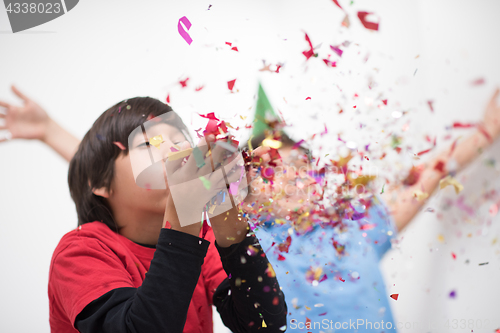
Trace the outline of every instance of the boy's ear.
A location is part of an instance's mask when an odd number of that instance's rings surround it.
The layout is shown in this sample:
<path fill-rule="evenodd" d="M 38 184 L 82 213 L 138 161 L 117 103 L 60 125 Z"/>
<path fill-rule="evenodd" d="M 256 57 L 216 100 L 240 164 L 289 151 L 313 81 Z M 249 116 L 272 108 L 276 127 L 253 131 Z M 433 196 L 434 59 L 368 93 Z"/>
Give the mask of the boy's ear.
<path fill-rule="evenodd" d="M 110 194 L 110 192 L 104 187 L 102 187 L 97 189 L 95 188 L 92 189 L 93 194 L 106 198 L 109 198 Z"/>
<path fill-rule="evenodd" d="M 104 197 L 105 198 L 109 198 L 110 194 L 111 191 L 109 191 L 104 187 L 103 187 L 96 189 L 97 188 L 92 188 L 92 193 L 98 196 Z M 88 186 L 91 187 L 90 180 L 88 182 Z"/>

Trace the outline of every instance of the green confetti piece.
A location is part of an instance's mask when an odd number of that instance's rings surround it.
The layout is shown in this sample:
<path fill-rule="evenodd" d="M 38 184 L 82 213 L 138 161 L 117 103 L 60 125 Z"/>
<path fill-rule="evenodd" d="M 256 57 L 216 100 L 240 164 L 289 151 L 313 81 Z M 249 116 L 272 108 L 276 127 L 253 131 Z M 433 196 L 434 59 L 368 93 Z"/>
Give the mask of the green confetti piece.
<path fill-rule="evenodd" d="M 211 185 L 211 182 L 203 176 L 199 177 L 199 178 L 202 182 L 204 186 L 207 190 L 210 189 Z"/>
<path fill-rule="evenodd" d="M 198 168 L 200 168 L 204 166 L 205 165 L 205 161 L 204 160 L 203 155 L 200 149 L 196 146 L 193 150 L 193 154 Z"/>
<path fill-rule="evenodd" d="M 384 189 L 385 185 L 384 183 L 381 191 L 380 194 L 383 194 L 384 193 Z"/>

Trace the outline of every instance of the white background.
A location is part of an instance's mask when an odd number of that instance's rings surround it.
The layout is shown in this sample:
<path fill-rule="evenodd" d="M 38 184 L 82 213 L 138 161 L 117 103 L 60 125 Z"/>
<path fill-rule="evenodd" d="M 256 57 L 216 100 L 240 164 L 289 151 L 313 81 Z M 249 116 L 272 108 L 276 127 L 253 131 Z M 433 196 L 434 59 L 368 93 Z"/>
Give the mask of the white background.
<path fill-rule="evenodd" d="M 123 99 L 138 96 L 151 96 L 164 100 L 170 93 L 171 105 L 194 130 L 204 125 L 196 113 L 215 112 L 235 126 L 251 123 L 258 79 L 262 82 L 271 101 L 291 126 L 288 131 L 295 139 L 307 138 L 328 128 L 329 133 L 314 141 L 317 155 L 334 154 L 334 147 L 338 146 L 337 133 L 361 146 L 371 142 L 372 158 L 367 165 L 381 176 L 392 177 L 418 161 L 411 158 L 415 153 L 430 147 L 424 136 L 438 137 L 438 148 L 445 148 L 457 137 L 472 131 L 446 129 L 455 121 L 478 121 L 494 88 L 500 84 L 500 46 L 498 42 L 500 2 L 492 0 L 471 1 L 423 0 L 339 1 L 349 15 L 351 25 L 349 30 L 340 26 L 345 14 L 330 0 L 302 1 L 181 1 L 85 0 L 60 18 L 24 32 L 12 34 L 5 9 L 0 8 L 0 99 L 14 103 L 18 102 L 9 89 L 12 83 L 41 104 L 54 119 L 81 138 L 104 109 Z M 450 189 L 441 190 L 427 205 L 436 211 L 420 213 L 382 261 L 388 294 L 399 293 L 399 300 L 389 300 L 397 322 L 444 325 L 448 319 L 450 327 L 404 329 L 399 332 L 491 332 L 500 327 L 498 314 L 499 278 L 499 216 L 493 217 L 487 212 L 493 201 L 484 199 L 484 192 L 500 189 L 500 145 L 498 141 L 458 177 L 464 185 L 464 203 L 476 212 L 469 215 L 456 205 L 458 196 Z M 67 163 L 42 143 L 18 140 L 0 145 L 0 286 L 0 332 L 49 332 L 47 286 L 51 255 L 61 237 L 77 225 L 76 211 L 67 187 Z M 355 13 L 362 10 L 374 12 L 380 19 L 380 29 L 376 32 L 364 29 Z M 189 32 L 194 41 L 190 46 L 177 33 L 177 21 L 186 15 L 193 25 Z M 392 131 L 402 136 L 404 151 L 399 155 L 389 148 L 387 136 Z M 303 32 L 307 33 L 320 56 L 306 60 L 301 52 L 308 49 Z M 279 73 L 260 72 L 263 60 L 270 64 L 285 63 Z M 328 47 L 351 41 L 340 60 Z M 467 321 L 468 328 L 452 330 L 454 319 Z M 338 63 L 336 68 L 329 68 L 320 60 L 329 56 Z M 233 94 L 227 88 L 227 81 L 237 79 Z M 404 117 L 393 119 L 392 111 L 407 111 Z M 484 77 L 485 85 L 473 86 L 471 81 Z M 383 151 L 389 153 L 385 160 L 373 159 Z M 495 168 L 485 164 L 493 156 L 497 159 Z M 178 81 L 188 77 L 188 86 L 182 89 Z M 240 52 L 232 51 L 224 42 L 231 42 Z M 434 113 L 427 106 L 428 100 L 434 100 Z M 249 133 L 240 130 L 236 135 L 245 139 Z M 386 107 L 379 108 L 382 99 L 389 99 Z M 456 299 L 449 298 L 450 291 L 456 291 Z M 489 328 L 478 328 L 487 321 Z M 216 331 L 224 331 L 217 322 Z M 238 115 L 250 116 L 243 121 Z"/>

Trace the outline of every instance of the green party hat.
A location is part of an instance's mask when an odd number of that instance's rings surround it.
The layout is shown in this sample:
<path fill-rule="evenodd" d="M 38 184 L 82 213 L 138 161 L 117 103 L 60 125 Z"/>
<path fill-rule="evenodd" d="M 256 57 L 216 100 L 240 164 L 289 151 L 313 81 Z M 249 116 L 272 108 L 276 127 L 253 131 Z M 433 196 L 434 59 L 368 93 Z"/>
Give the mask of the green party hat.
<path fill-rule="evenodd" d="M 270 129 L 268 123 L 275 121 L 280 121 L 279 118 L 274 111 L 266 95 L 262 86 L 259 81 L 258 96 L 256 106 L 252 135 L 256 137 L 262 134 L 266 129 Z"/>

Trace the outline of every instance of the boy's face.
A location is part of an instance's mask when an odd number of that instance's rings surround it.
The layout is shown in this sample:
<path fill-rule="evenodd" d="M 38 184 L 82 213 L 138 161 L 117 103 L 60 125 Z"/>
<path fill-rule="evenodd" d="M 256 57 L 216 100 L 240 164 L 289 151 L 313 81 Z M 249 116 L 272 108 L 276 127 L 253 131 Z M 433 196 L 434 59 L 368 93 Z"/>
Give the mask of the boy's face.
<path fill-rule="evenodd" d="M 167 196 L 169 192 L 168 186 L 164 181 L 162 169 L 159 170 L 160 179 L 156 175 L 152 182 L 163 182 L 163 189 L 155 184 L 148 188 L 148 186 L 142 187 L 137 184 L 134 175 L 134 171 L 145 170 L 152 165 L 149 153 L 145 154 L 149 158 L 138 158 L 144 155 L 148 150 L 148 145 L 142 131 L 129 139 L 129 154 L 120 154 L 115 162 L 114 176 L 111 185 L 111 194 L 108 200 L 115 209 L 126 206 L 135 209 L 153 213 L 163 214 L 165 209 Z M 178 129 L 171 125 L 163 123 L 158 123 L 147 130 L 157 135 L 161 135 L 162 142 L 157 147 L 151 145 L 149 150 L 154 154 L 153 159 L 159 159 L 165 158 L 174 145 L 179 145 L 186 140 L 183 134 Z M 160 165 L 161 169 L 161 163 L 155 163 Z"/>

